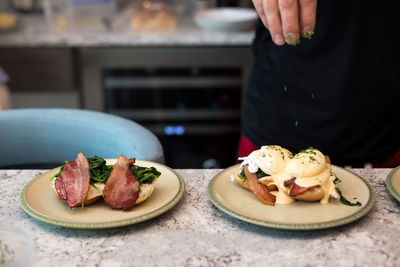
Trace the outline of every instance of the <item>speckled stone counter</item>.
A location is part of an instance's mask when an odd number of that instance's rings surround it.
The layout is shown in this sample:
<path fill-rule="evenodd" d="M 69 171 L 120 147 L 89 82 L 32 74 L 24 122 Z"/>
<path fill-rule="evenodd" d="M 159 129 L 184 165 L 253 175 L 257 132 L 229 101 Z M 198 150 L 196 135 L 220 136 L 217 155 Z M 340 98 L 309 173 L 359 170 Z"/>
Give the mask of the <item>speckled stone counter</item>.
<path fill-rule="evenodd" d="M 190 18 L 183 19 L 174 31 L 170 32 L 134 32 L 129 28 L 131 23 L 127 22 L 109 29 L 101 27 L 81 29 L 77 30 L 51 31 L 45 25 L 43 17 L 37 16 L 26 16 L 21 19 L 21 24 L 14 30 L 7 32 L 0 32 L 0 47 L 126 47 L 137 46 L 142 47 L 157 46 L 242 46 L 249 46 L 254 36 L 254 31 L 230 33 L 232 32 L 214 32 L 204 31 L 198 28 Z"/>
<path fill-rule="evenodd" d="M 365 216 L 356 222 L 336 228 L 325 230 L 298 232 L 275 230 L 252 225 L 227 216 L 215 208 L 209 200 L 206 189 L 208 182 L 219 170 L 178 170 L 185 180 L 186 190 L 180 203 L 165 214 L 146 222 L 121 228 L 88 231 L 63 228 L 45 224 L 32 218 L 23 211 L 19 203 L 19 194 L 25 184 L 44 171 L 40 170 L 0 170 L 0 220 L 20 225 L 32 233 L 36 246 L 33 266 L 400 266 L 400 205 L 386 189 L 385 178 L 391 169 L 357 169 L 353 171 L 370 181 L 376 193 L 376 203 L 372 210 Z"/>

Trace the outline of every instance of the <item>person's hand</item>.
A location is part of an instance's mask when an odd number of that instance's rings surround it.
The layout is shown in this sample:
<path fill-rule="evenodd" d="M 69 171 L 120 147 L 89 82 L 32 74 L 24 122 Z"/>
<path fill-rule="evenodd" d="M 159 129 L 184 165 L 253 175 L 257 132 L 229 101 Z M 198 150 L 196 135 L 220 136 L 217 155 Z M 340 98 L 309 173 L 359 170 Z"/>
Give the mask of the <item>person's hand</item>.
<path fill-rule="evenodd" d="M 264 25 L 270 32 L 273 42 L 278 45 L 282 45 L 286 43 L 293 45 L 299 44 L 300 35 L 306 38 L 310 38 L 314 33 L 316 18 L 316 12 L 317 0 L 253 0 L 253 3 Z"/>

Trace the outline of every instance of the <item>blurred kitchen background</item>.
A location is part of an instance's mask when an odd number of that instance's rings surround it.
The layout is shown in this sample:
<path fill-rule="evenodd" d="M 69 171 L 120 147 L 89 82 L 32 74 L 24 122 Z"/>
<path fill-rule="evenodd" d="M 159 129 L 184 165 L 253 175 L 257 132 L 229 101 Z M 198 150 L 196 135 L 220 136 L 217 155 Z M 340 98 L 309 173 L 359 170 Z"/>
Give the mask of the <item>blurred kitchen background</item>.
<path fill-rule="evenodd" d="M 257 17 L 250 0 L 82 0 L 0 0 L 0 109 L 38 107 L 52 107 L 77 108 L 102 111 L 131 119 L 143 125 L 156 134 L 162 143 L 167 165 L 173 168 L 224 168 L 235 164 L 241 122 L 240 117 L 247 77 L 251 66 L 250 44 L 253 38 Z"/>

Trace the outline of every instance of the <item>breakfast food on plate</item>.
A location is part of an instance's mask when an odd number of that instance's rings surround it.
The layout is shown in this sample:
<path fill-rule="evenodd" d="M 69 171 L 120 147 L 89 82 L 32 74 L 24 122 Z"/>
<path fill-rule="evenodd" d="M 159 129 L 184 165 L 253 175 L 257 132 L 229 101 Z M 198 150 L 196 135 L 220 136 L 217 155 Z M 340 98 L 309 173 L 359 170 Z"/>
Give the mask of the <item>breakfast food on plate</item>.
<path fill-rule="evenodd" d="M 155 167 L 143 167 L 135 165 L 135 159 L 128 159 L 122 155 L 119 157 L 116 165 L 107 165 L 105 160 L 97 156 L 87 159 L 83 153 L 79 153 L 76 159 L 65 164 L 52 178 L 51 186 L 57 198 L 66 203 L 71 209 L 80 206 L 89 205 L 96 202 L 103 196 L 106 204 L 115 209 L 122 209 L 126 211 L 147 199 L 152 194 L 156 181 L 161 174 Z"/>
<path fill-rule="evenodd" d="M 134 163 L 136 159 L 128 159 L 121 155 L 118 159 L 118 161 L 113 170 L 107 182 L 103 192 L 103 196 L 106 203 L 111 207 L 117 209 L 129 210 L 136 202 L 139 197 L 139 183 L 134 176 L 130 170 L 130 168 Z"/>
<path fill-rule="evenodd" d="M 282 176 L 279 182 L 281 188 L 285 190 L 289 196 L 301 201 L 315 201 L 319 200 L 323 203 L 328 203 L 330 197 L 339 198 L 335 190 L 335 186 L 334 181 L 336 177 L 331 170 L 330 160 L 318 150 L 313 148 L 308 148 L 308 149 L 301 151 L 288 161 L 285 170 L 286 177 Z M 290 176 L 293 177 L 288 180 L 286 179 Z"/>
<path fill-rule="evenodd" d="M 246 157 L 239 158 L 242 162 L 238 173 L 232 175 L 232 180 L 244 187 L 250 190 L 265 204 L 271 205 L 280 204 L 289 204 L 296 200 L 307 201 L 319 201 L 324 204 L 329 202 L 330 197 L 339 198 L 334 182 L 336 178 L 335 174 L 332 172 L 329 158 L 316 149 L 311 147 L 301 151 L 294 155 L 286 149 L 276 145 L 270 145 L 268 146 L 263 146 Z"/>
<path fill-rule="evenodd" d="M 84 203 L 87 198 L 88 193 L 90 184 L 90 170 L 89 163 L 87 159 L 83 153 L 79 153 L 76 159 L 65 164 L 62 172 L 60 176 L 55 179 L 54 188 L 59 198 L 60 199 L 67 202 L 70 208 L 73 208 L 80 205 Z"/>

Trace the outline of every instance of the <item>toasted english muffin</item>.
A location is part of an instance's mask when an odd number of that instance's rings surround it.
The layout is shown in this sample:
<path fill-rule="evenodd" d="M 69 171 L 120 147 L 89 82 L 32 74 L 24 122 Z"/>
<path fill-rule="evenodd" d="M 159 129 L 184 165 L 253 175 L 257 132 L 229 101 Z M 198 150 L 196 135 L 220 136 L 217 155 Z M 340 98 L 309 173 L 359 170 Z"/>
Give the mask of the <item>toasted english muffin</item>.
<path fill-rule="evenodd" d="M 325 193 L 320 186 L 315 188 L 313 188 L 304 193 L 294 197 L 293 198 L 297 200 L 309 202 L 318 201 L 322 199 L 325 195 Z"/>
<path fill-rule="evenodd" d="M 266 185 L 269 191 L 277 190 L 277 187 L 273 184 L 271 184 L 272 180 L 270 180 L 266 177 L 264 178 L 259 179 L 260 183 Z M 237 174 L 232 176 L 234 181 L 235 182 L 241 186 L 249 190 L 250 190 L 247 179 L 244 181 L 240 178 L 239 178 Z"/>
<path fill-rule="evenodd" d="M 92 185 L 90 185 L 89 188 L 87 195 L 83 203 L 83 205 L 89 205 L 94 203 L 98 201 L 102 196 L 105 184 L 99 182 Z M 60 198 L 55 187 L 55 180 L 57 179 L 53 179 L 51 183 L 51 187 L 53 192 L 59 200 L 65 203 L 67 203 L 67 201 Z"/>
<path fill-rule="evenodd" d="M 239 178 L 237 174 L 234 174 L 233 177 L 234 182 L 247 189 L 250 190 L 248 183 L 248 181 L 246 180 L 244 181 L 240 178 Z"/>
<path fill-rule="evenodd" d="M 140 185 L 139 190 L 139 196 L 135 204 L 138 204 L 146 200 L 153 192 L 155 185 L 156 181 L 157 183 L 158 178 L 155 178 L 151 184 L 144 184 Z"/>

